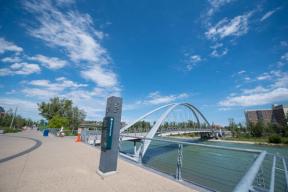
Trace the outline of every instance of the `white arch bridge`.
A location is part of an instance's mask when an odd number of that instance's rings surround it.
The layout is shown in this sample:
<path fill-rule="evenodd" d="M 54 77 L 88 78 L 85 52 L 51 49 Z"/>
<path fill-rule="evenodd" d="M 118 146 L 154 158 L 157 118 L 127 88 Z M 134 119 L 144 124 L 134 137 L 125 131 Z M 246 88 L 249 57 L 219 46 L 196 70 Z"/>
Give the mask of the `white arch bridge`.
<path fill-rule="evenodd" d="M 134 143 L 134 156 L 135 160 L 138 160 L 144 156 L 154 136 L 164 136 L 176 134 L 191 133 L 199 133 L 201 136 L 201 138 L 210 138 L 214 136 L 217 131 L 212 129 L 209 123 L 205 117 L 196 107 L 189 103 L 171 103 L 173 104 L 168 104 L 157 108 L 145 114 L 129 124 L 124 127 L 120 129 L 120 141 L 131 140 L 141 140 L 143 141 L 137 150 L 135 142 Z M 168 126 L 164 127 L 163 124 L 167 118 L 172 112 L 177 110 L 178 107 L 183 107 L 191 113 L 195 120 L 195 122 L 190 121 L 185 127 L 178 128 Z M 152 123 L 154 124 L 144 131 L 135 131 L 135 125 L 143 120 L 148 117 L 157 112 L 163 112 L 157 120 Z"/>

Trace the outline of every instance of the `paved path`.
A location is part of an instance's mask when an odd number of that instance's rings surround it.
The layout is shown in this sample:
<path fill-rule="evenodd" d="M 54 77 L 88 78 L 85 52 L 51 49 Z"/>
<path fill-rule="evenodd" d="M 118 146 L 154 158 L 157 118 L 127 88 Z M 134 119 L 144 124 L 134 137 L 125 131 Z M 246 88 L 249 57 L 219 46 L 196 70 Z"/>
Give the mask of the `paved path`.
<path fill-rule="evenodd" d="M 96 173 L 99 162 L 100 154 L 99 150 L 81 143 L 76 143 L 68 138 L 59 138 L 52 136 L 45 138 L 39 132 L 33 131 L 26 131 L 21 133 L 0 136 L 0 160 L 20 153 L 35 146 L 36 142 L 28 139 L 9 136 L 14 136 L 29 137 L 41 141 L 41 146 L 26 153 L 6 161 L 0 163 L 0 191 L 7 192 L 50 192 L 60 191 L 83 192 L 87 191 L 112 192 L 125 192 L 129 191 L 140 192 L 160 191 L 171 192 L 184 192 L 193 191 L 192 189 L 178 183 L 134 165 L 120 159 L 118 162 L 118 172 L 114 175 L 102 178 Z"/>

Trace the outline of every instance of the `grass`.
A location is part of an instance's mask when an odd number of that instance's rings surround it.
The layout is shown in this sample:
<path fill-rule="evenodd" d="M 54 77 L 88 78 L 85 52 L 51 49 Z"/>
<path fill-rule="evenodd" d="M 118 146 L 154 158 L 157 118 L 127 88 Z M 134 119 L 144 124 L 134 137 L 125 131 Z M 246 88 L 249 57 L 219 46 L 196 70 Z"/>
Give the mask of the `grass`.
<path fill-rule="evenodd" d="M 280 137 L 282 142 L 278 143 L 269 142 L 269 136 L 258 137 L 244 136 L 240 136 L 238 137 L 227 137 L 222 138 L 223 140 L 232 141 L 245 141 L 259 143 L 272 144 L 270 143 L 277 144 L 288 144 L 288 137 Z"/>
<path fill-rule="evenodd" d="M 224 136 L 223 140 L 227 140 L 238 141 L 246 141 L 258 143 L 268 143 L 268 137 L 258 137 L 244 136 L 240 136 L 238 137 L 227 137 L 225 138 Z"/>

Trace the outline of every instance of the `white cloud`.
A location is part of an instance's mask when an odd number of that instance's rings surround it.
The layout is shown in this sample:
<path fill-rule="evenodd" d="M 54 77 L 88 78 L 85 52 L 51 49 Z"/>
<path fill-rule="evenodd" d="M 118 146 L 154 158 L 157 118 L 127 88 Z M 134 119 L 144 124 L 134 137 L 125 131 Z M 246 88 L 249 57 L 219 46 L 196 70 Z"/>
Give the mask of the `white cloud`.
<path fill-rule="evenodd" d="M 252 94 L 263 93 L 269 91 L 269 89 L 267 89 L 261 86 L 258 86 L 252 89 L 244 89 L 242 90 L 243 94 Z"/>
<path fill-rule="evenodd" d="M 22 97 L 21 99 L 15 98 L 8 98 L 0 97 L 0 105 L 5 108 L 5 110 L 11 109 L 15 110 L 16 106 L 18 108 L 17 110 L 17 114 L 21 114 L 23 117 L 35 119 L 40 119 L 40 117 L 38 114 L 37 106 L 36 102 L 28 101 L 30 100 L 24 100 Z"/>
<path fill-rule="evenodd" d="M 48 0 L 40 3 L 32 0 L 30 1 L 25 1 L 24 5 L 25 9 L 34 15 L 38 22 L 35 27 L 28 28 L 29 34 L 44 41 L 50 46 L 64 49 L 71 61 L 78 63 L 81 62 L 82 67 L 81 74 L 86 80 L 91 80 L 101 87 L 117 88 L 119 84 L 117 79 L 117 75 L 107 66 L 112 62 L 105 48 L 101 46 L 100 42 L 105 35 L 103 32 L 95 29 L 92 19 L 89 14 L 82 14 L 76 11 L 67 11 L 65 12 L 52 5 L 52 2 Z"/>
<path fill-rule="evenodd" d="M 31 60 L 40 62 L 42 65 L 50 69 L 54 70 L 62 68 L 66 65 L 67 65 L 67 62 L 64 60 L 58 59 L 60 58 L 52 57 L 47 57 L 43 55 L 37 55 L 33 57 L 28 58 Z"/>
<path fill-rule="evenodd" d="M 26 96 L 30 96 L 35 98 L 35 96 L 42 99 L 44 98 L 44 99 L 48 98 L 47 99 L 58 95 L 58 92 L 54 90 L 51 90 L 39 88 L 25 88 L 22 91 Z"/>
<path fill-rule="evenodd" d="M 194 55 L 190 56 L 190 61 L 194 63 L 200 62 L 202 60 L 201 56 L 197 55 Z"/>
<path fill-rule="evenodd" d="M 226 18 L 225 18 L 220 21 L 214 26 L 210 27 L 206 33 L 205 34 L 208 39 L 214 39 L 214 40 L 218 39 L 222 39 L 229 36 L 239 36 L 243 35 L 247 33 L 249 29 L 248 24 L 248 20 L 249 18 L 252 14 L 252 12 L 249 12 L 249 13 L 242 15 L 237 16 L 230 20 L 229 20 Z"/>
<path fill-rule="evenodd" d="M 38 73 L 41 71 L 40 67 L 36 64 L 31 64 L 23 62 L 21 63 L 15 63 L 9 66 L 11 67 L 7 68 L 1 68 L 0 71 L 0 76 L 20 75 L 29 75 L 34 73 Z"/>
<path fill-rule="evenodd" d="M 286 41 L 281 41 L 280 44 L 282 47 L 287 47 L 288 46 L 288 42 Z"/>
<path fill-rule="evenodd" d="M 242 74 L 247 72 L 244 70 L 242 70 L 238 72 L 238 74 Z"/>
<path fill-rule="evenodd" d="M 271 74 L 267 73 L 263 73 L 263 74 L 257 77 L 257 80 L 268 80 L 272 78 Z"/>
<path fill-rule="evenodd" d="M 207 13 L 208 16 L 211 16 L 216 12 L 222 7 L 227 4 L 228 4 L 236 0 L 209 0 L 210 6 L 210 7 Z"/>
<path fill-rule="evenodd" d="M 28 94 L 30 89 L 31 91 L 32 92 L 28 95 L 32 95 L 35 93 L 36 96 L 44 96 L 49 92 L 53 93 L 52 95 L 60 94 L 63 90 L 68 89 L 77 89 L 83 87 L 87 87 L 87 84 L 80 84 L 67 79 L 65 77 L 61 77 L 56 79 L 56 83 L 55 81 L 54 83 L 48 80 L 33 80 L 27 84 L 34 86 L 32 87 L 38 87 L 36 88 L 26 88 L 24 92 Z M 47 94 L 50 96 L 51 96 L 51 94 Z"/>
<path fill-rule="evenodd" d="M 6 51 L 17 52 L 22 52 L 23 50 L 22 48 L 18 46 L 11 42 L 5 40 L 4 38 L 0 37 L 0 54 L 6 52 Z"/>
<path fill-rule="evenodd" d="M 249 89 L 243 89 L 240 94 L 231 96 L 229 96 L 225 99 L 219 102 L 219 105 L 223 107 L 242 106 L 252 106 L 268 104 L 272 104 L 277 102 L 286 101 L 288 100 L 288 73 L 283 72 L 279 71 L 272 71 L 268 73 L 263 73 L 266 74 L 273 81 L 270 85 L 265 87 L 261 86 L 256 86 L 255 88 Z M 263 79 L 267 79 L 266 77 Z M 264 80 L 262 79 L 260 78 L 260 80 Z"/>
<path fill-rule="evenodd" d="M 274 89 L 268 92 L 251 94 L 249 95 L 242 95 L 225 99 L 226 100 L 219 102 L 220 106 L 226 106 L 224 107 L 233 106 L 252 106 L 268 104 L 273 104 L 271 103 L 287 100 L 288 96 L 288 89 L 286 88 L 276 88 L 278 89 Z"/>
<path fill-rule="evenodd" d="M 197 66 L 195 65 L 203 60 L 200 55 L 191 55 L 191 57 L 190 55 L 186 61 L 187 64 L 186 65 L 187 70 L 190 71 L 192 70 L 194 66 Z"/>
<path fill-rule="evenodd" d="M 288 52 L 287 52 L 281 56 L 281 60 L 288 62 Z"/>
<path fill-rule="evenodd" d="M 27 86 L 21 90 L 26 96 L 31 97 L 36 100 L 47 100 L 52 97 L 57 96 L 62 98 L 66 98 L 72 100 L 75 105 L 84 110 L 87 114 L 87 119 L 100 119 L 104 115 L 106 102 L 106 98 L 112 95 L 116 96 L 120 96 L 120 90 L 114 87 L 109 89 L 103 88 L 89 88 L 87 84 L 78 83 L 70 80 L 64 77 L 58 77 L 53 82 L 49 80 L 43 79 L 35 80 L 28 82 L 23 82 L 23 86 Z"/>
<path fill-rule="evenodd" d="M 6 57 L 0 60 L 3 62 L 8 63 L 15 63 L 23 61 L 22 60 L 20 57 L 16 56 L 14 57 Z"/>
<path fill-rule="evenodd" d="M 117 86 L 117 78 L 116 74 L 111 71 L 107 69 L 104 69 L 98 66 L 94 66 L 94 67 L 87 70 L 85 70 L 81 71 L 81 76 L 86 79 L 94 81 L 99 86 L 108 88 Z"/>
<path fill-rule="evenodd" d="M 161 93 L 158 91 L 155 92 L 151 92 L 148 97 L 147 100 L 144 101 L 144 103 L 147 103 L 155 105 L 162 104 L 170 103 L 176 101 L 177 99 L 181 99 L 189 97 L 187 93 L 182 93 L 178 95 L 170 95 L 164 96 L 159 94 Z"/>
<path fill-rule="evenodd" d="M 107 63 L 106 51 L 99 43 L 97 39 L 96 31 L 93 27 L 93 23 L 91 17 L 87 14 L 81 14 L 74 11 L 70 11 L 66 14 L 62 12 L 56 7 L 54 7 L 50 1 L 44 1 L 41 3 L 34 1 L 26 1 L 24 4 L 26 10 L 34 14 L 36 19 L 38 20 L 39 26 L 34 28 L 29 28 L 30 35 L 45 41 L 51 46 L 55 46 L 63 48 L 69 53 L 69 57 L 74 61 L 90 61 L 98 63 L 99 65 Z"/>
<path fill-rule="evenodd" d="M 268 11 L 268 12 L 264 14 L 260 20 L 261 22 L 267 19 L 272 16 L 275 12 L 281 9 L 280 7 L 276 8 L 274 10 Z"/>
<path fill-rule="evenodd" d="M 222 49 L 224 50 L 219 50 L 215 49 L 211 52 L 211 56 L 214 57 L 221 57 L 227 54 L 228 53 L 228 49 L 226 48 Z"/>

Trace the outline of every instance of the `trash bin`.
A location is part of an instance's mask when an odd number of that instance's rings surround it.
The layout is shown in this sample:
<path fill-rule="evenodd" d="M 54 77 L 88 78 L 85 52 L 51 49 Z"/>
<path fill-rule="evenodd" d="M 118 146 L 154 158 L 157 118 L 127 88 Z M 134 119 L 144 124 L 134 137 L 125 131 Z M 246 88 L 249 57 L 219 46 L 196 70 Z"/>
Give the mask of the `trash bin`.
<path fill-rule="evenodd" d="M 43 136 L 48 136 L 49 132 L 48 128 L 47 130 L 46 128 L 43 132 Z"/>

